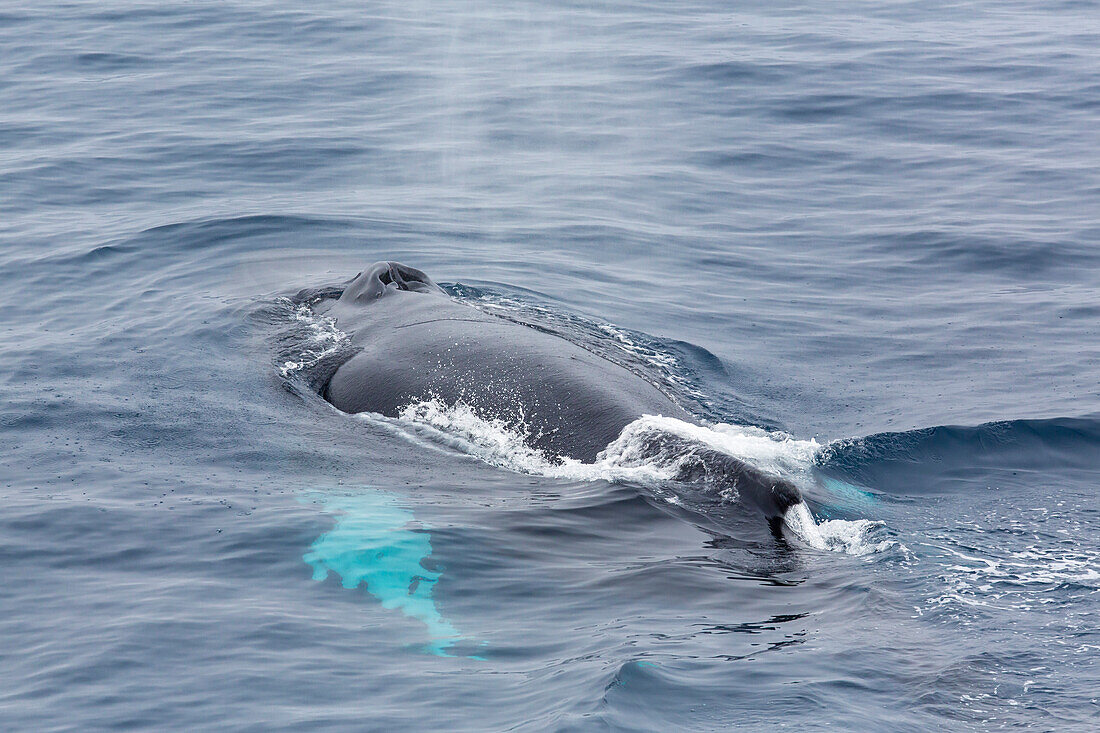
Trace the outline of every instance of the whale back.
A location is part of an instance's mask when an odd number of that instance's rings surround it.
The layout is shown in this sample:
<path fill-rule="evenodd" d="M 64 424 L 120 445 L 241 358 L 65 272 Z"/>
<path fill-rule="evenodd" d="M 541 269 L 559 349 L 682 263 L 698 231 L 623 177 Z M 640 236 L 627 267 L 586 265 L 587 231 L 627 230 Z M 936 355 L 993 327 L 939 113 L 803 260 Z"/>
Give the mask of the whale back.
<path fill-rule="evenodd" d="M 464 405 L 483 419 L 501 422 L 524 435 L 527 443 L 552 458 L 561 456 L 590 463 L 619 436 L 624 427 L 645 415 L 670 417 L 698 424 L 697 420 L 645 377 L 553 334 L 495 316 L 452 299 L 421 271 L 384 261 L 357 276 L 329 311 L 340 329 L 350 333 L 358 352 L 336 370 L 322 393 L 336 408 L 349 413 L 372 412 L 396 418 L 420 403 L 437 402 L 447 406 Z M 682 463 L 678 480 L 704 484 L 715 481 L 725 487 L 735 487 L 744 498 L 761 510 L 778 537 L 786 509 L 802 500 L 798 489 L 792 483 L 766 474 L 732 456 L 687 442 L 670 434 L 654 434 L 645 448 L 655 454 L 671 452 L 693 458 Z"/>
<path fill-rule="evenodd" d="M 624 426 L 645 414 L 691 419 L 687 412 L 651 383 L 631 371 L 567 341 L 523 325 L 490 316 L 467 306 L 443 298 L 435 307 L 425 309 L 423 300 L 416 303 L 416 318 L 410 321 L 406 311 L 387 326 L 376 320 L 355 336 L 363 350 L 335 372 L 325 392 L 325 398 L 344 412 L 373 412 L 397 417 L 406 406 L 431 400 L 468 406 L 485 419 L 501 421 L 523 432 L 531 445 L 551 455 L 590 461 L 619 434 Z"/>

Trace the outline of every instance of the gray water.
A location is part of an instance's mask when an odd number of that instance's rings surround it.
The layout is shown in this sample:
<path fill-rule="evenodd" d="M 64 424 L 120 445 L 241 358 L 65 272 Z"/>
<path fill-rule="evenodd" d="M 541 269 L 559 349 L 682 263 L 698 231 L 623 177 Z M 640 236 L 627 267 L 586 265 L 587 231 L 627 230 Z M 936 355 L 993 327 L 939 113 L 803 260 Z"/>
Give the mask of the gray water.
<path fill-rule="evenodd" d="M 314 10 L 280 3 L 0 3 L 0 629 L 0 727 L 5 729 L 762 730 L 1095 729 L 1099 718 L 1100 406 L 1100 9 L 1095 2 L 779 4 L 760 9 L 717 3 L 332 3 Z M 343 416 L 318 397 L 313 381 L 342 339 L 297 293 L 334 288 L 380 258 L 418 266 L 469 304 L 537 324 L 649 375 L 710 426 L 696 438 L 800 484 L 813 517 L 778 542 L 734 499 L 654 479 L 655 465 L 562 465 L 450 405 L 422 405 L 405 419 Z"/>

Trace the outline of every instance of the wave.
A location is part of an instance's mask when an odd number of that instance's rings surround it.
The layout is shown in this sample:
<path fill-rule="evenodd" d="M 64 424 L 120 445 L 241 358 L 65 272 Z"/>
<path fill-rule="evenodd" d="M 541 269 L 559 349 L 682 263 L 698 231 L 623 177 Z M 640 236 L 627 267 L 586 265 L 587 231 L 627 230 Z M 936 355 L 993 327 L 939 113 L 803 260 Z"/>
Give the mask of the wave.
<path fill-rule="evenodd" d="M 1026 419 L 992 422 L 974 426 L 943 426 L 839 440 L 828 444 L 814 460 L 826 472 L 837 472 L 847 478 L 879 490 L 924 493 L 940 490 L 953 490 L 956 482 L 972 475 L 1077 470 L 1091 471 L 1100 470 L 1100 417 L 1088 416 L 1077 418 Z"/>
<path fill-rule="evenodd" d="M 267 247 L 280 243 L 301 248 L 300 240 L 307 234 L 312 244 L 318 237 L 348 235 L 360 224 L 353 220 L 312 216 L 257 214 L 231 217 L 215 217 L 176 222 L 155 226 L 90 247 L 83 245 L 69 249 L 63 248 L 37 254 L 17 262 L 23 265 L 41 264 L 56 268 L 71 266 L 86 266 L 109 261 L 117 266 L 116 260 L 123 257 L 135 258 L 147 266 L 150 258 L 165 262 L 182 258 L 193 260 L 199 252 L 216 251 L 220 253 L 249 252 L 255 247 L 257 238 L 261 238 Z"/>

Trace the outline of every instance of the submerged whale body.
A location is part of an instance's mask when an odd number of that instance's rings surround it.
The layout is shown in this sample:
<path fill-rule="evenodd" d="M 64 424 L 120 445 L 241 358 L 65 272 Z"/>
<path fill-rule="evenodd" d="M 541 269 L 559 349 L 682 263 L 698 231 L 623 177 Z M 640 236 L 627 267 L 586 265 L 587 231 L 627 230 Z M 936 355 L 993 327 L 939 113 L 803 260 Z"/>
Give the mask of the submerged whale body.
<path fill-rule="evenodd" d="M 428 400 L 467 405 L 483 417 L 522 427 L 530 445 L 550 455 L 590 462 L 632 422 L 645 415 L 659 415 L 696 423 L 696 419 L 657 387 L 631 371 L 557 336 L 480 311 L 452 299 L 422 271 L 394 262 L 380 262 L 355 277 L 326 312 L 360 351 L 337 369 L 322 392 L 325 399 L 346 413 L 372 412 L 397 418 L 406 406 Z M 787 508 L 801 500 L 796 487 L 727 455 L 707 461 L 708 477 L 728 474 L 728 481 L 763 511 L 776 529 Z M 692 481 L 695 467 L 682 478 Z"/>

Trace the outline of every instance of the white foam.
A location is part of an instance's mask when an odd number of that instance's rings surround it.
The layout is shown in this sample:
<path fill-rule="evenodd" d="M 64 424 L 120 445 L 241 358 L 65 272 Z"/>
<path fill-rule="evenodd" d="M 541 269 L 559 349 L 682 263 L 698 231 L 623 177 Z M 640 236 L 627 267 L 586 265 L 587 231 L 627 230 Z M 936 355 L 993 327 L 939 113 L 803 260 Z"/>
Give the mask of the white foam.
<path fill-rule="evenodd" d="M 286 360 L 279 368 L 280 375 L 285 378 L 317 364 L 323 359 L 335 353 L 347 343 L 349 335 L 337 328 L 334 319 L 316 314 L 308 304 L 302 303 L 294 308 L 293 319 L 308 329 L 308 339 L 297 358 L 292 360 Z"/>
<path fill-rule="evenodd" d="M 872 535 L 875 530 L 884 526 L 882 522 L 867 520 L 827 520 L 820 523 L 815 522 L 805 503 L 800 503 L 790 508 L 784 518 L 786 526 L 801 540 L 815 549 L 842 552 L 852 555 L 865 555 L 884 551 L 898 544 L 891 540 L 874 541 Z"/>
<path fill-rule="evenodd" d="M 1058 587 L 1073 589 L 1064 592 L 1073 595 L 1100 593 L 1100 554 L 1095 547 L 1085 547 L 1083 543 L 1070 547 L 1064 544 L 1050 545 L 1034 542 L 1025 547 L 1002 547 L 989 541 L 978 548 L 964 545 L 965 551 L 961 550 L 952 538 L 943 538 L 944 544 L 928 544 L 929 548 L 945 553 L 942 570 L 943 592 L 928 599 L 928 607 L 971 606 L 1033 610 L 1049 604 L 1061 609 L 1065 599 L 1051 594 Z"/>
<path fill-rule="evenodd" d="M 602 455 L 593 463 L 589 464 L 569 458 L 551 457 L 528 444 L 526 427 L 507 423 L 503 420 L 482 418 L 472 406 L 464 404 L 446 404 L 436 399 L 409 404 L 400 412 L 400 418 L 421 437 L 426 437 L 436 442 L 472 455 L 488 463 L 519 472 L 556 478 L 587 481 L 604 480 L 614 481 L 629 480 L 647 483 L 668 480 L 675 474 L 675 466 L 661 466 L 648 462 L 632 462 L 623 455 L 606 458 Z"/>
<path fill-rule="evenodd" d="M 626 426 L 616 441 L 609 445 L 602 454 L 611 457 L 617 455 L 643 436 L 655 432 L 671 434 L 746 461 L 766 472 L 796 482 L 809 480 L 813 459 L 821 446 L 814 440 L 798 440 L 783 432 L 766 430 L 755 427 L 720 423 L 707 426 L 699 425 L 668 417 L 646 415 Z"/>

